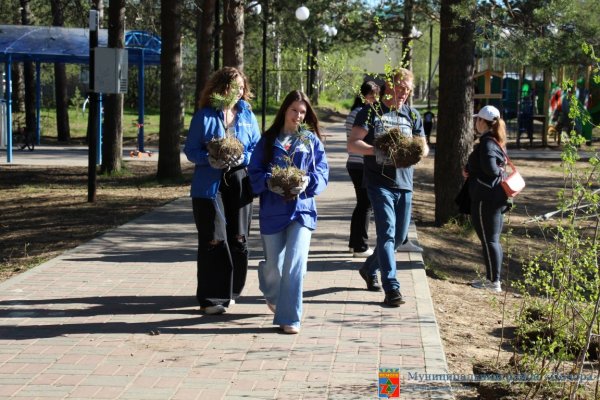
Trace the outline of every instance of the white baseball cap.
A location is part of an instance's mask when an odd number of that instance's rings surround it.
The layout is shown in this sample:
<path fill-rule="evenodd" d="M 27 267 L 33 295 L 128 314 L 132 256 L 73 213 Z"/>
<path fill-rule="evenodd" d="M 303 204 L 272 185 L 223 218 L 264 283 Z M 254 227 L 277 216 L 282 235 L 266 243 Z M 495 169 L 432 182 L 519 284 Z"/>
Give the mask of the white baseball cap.
<path fill-rule="evenodd" d="M 474 118 L 477 117 L 484 119 L 488 121 L 493 121 L 496 119 L 500 118 L 500 111 L 495 107 L 490 105 L 486 105 L 480 109 L 478 113 L 473 116 Z"/>

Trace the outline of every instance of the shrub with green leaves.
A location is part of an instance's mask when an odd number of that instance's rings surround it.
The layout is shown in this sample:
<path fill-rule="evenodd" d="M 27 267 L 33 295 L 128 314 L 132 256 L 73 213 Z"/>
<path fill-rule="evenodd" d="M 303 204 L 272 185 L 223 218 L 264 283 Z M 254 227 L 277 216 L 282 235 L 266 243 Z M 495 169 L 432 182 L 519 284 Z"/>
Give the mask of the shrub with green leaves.
<path fill-rule="evenodd" d="M 547 249 L 527 261 L 523 268 L 523 280 L 513 283 L 523 295 L 523 303 L 517 319 L 517 349 L 524 352 L 520 366 L 539 375 L 542 379 L 532 387 L 530 396 L 534 397 L 537 392 L 546 390 L 548 385 L 557 385 L 548 381 L 549 374 L 557 372 L 581 375 L 586 363 L 594 353 L 597 361 L 597 346 L 600 329 L 599 313 L 600 303 L 599 243 L 600 211 L 600 163 L 598 154 L 593 155 L 587 164 L 581 162 L 578 150 L 585 140 L 573 130 L 567 138 L 562 155 L 562 165 L 564 172 L 564 186 L 558 193 L 558 208 L 555 219 L 540 218 L 537 223 L 547 242 Z M 569 382 L 561 382 L 562 397 L 574 398 L 582 382 L 577 380 Z M 579 107 L 575 106 L 570 109 L 578 113 Z M 576 104 L 575 96 L 569 100 Z"/>

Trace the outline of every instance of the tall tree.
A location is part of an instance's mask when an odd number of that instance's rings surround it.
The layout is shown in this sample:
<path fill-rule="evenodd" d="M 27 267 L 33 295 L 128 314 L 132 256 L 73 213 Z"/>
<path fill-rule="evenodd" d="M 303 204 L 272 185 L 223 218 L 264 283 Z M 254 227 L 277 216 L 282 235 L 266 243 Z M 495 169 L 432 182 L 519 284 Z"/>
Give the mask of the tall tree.
<path fill-rule="evenodd" d="M 25 129 L 30 133 L 35 132 L 37 123 L 35 102 L 35 68 L 33 62 L 24 62 L 24 69 L 25 99 Z M 31 13 L 29 0 L 20 0 L 21 10 L 21 21 L 22 25 L 31 25 Z"/>
<path fill-rule="evenodd" d="M 404 20 L 402 30 L 402 65 L 406 68 L 412 70 L 412 48 L 413 44 L 412 29 L 413 24 L 414 4 L 414 0 L 404 0 Z"/>
<path fill-rule="evenodd" d="M 224 7 L 223 40 L 223 65 L 238 68 L 236 69 L 243 70 L 244 66 L 244 0 L 224 0 Z"/>
<path fill-rule="evenodd" d="M 54 63 L 55 81 L 56 110 L 57 126 L 57 137 L 59 142 L 66 142 L 70 140 L 70 131 L 68 110 L 69 108 L 69 101 L 67 91 L 67 83 L 66 68 L 64 63 Z M 64 27 L 64 2 L 60 0 L 51 0 L 52 22 L 53 26 Z"/>
<path fill-rule="evenodd" d="M 22 64 L 13 62 L 11 65 L 11 73 L 12 77 L 11 96 L 13 111 L 23 113 L 25 112 L 24 90 L 23 75 L 23 68 Z M 0 17 L 3 24 L 21 24 L 21 16 L 19 7 L 15 7 L 14 2 L 2 2 L 2 6 L 0 8 Z"/>
<path fill-rule="evenodd" d="M 182 76 L 181 47 L 181 18 L 183 5 L 181 0 L 174 0 L 167 2 L 161 1 L 161 34 L 162 38 L 161 57 L 161 89 L 160 106 L 161 112 L 159 132 L 159 155 L 157 176 L 159 180 L 181 179 L 180 146 L 179 136 L 183 129 L 183 99 Z"/>
<path fill-rule="evenodd" d="M 11 89 L 12 96 L 13 108 L 16 112 L 23 113 L 25 112 L 25 89 L 24 80 L 23 65 L 20 63 L 12 63 L 11 69 L 12 79 L 12 85 Z"/>
<path fill-rule="evenodd" d="M 435 225 L 442 225 L 458 214 L 458 210 L 454 200 L 463 182 L 462 171 L 472 146 L 473 130 L 473 103 L 474 41 L 473 37 L 474 27 L 468 16 L 476 4 L 476 0 L 441 0 L 441 15 L 439 88 L 438 119 L 435 163 L 434 168 L 435 200 Z M 462 15 L 458 13 L 457 7 L 462 4 L 463 10 Z"/>
<path fill-rule="evenodd" d="M 102 145 L 102 172 L 110 174 L 120 171 L 122 167 L 122 151 L 123 131 L 122 127 L 123 111 L 123 94 L 105 94 L 103 142 Z M 124 49 L 125 7 L 126 0 L 110 0 L 108 14 L 108 47 Z"/>
<path fill-rule="evenodd" d="M 196 59 L 197 57 L 195 101 L 195 109 L 198 103 L 201 92 L 213 71 L 212 57 L 214 45 L 215 17 L 216 0 L 203 0 L 201 7 L 197 8 L 196 44 L 197 50 Z"/>

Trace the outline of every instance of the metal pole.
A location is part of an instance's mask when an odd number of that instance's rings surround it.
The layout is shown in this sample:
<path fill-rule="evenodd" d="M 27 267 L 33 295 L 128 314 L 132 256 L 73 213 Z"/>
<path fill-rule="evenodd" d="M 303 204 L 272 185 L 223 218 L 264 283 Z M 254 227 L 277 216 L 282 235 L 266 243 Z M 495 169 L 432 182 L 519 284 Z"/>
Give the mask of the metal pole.
<path fill-rule="evenodd" d="M 97 111 L 98 103 L 98 94 L 94 92 L 94 88 L 95 68 L 94 69 L 95 56 L 94 49 L 98 47 L 98 35 L 99 15 L 97 9 L 92 9 L 89 13 L 89 28 L 90 32 L 89 45 L 90 49 L 89 58 L 89 90 L 88 94 L 90 99 L 90 104 L 88 122 L 88 144 L 89 148 L 88 157 L 88 202 L 95 202 L 96 196 L 96 166 L 98 147 L 97 141 L 98 133 L 98 120 L 99 116 Z"/>
<path fill-rule="evenodd" d="M 144 57 L 144 49 L 142 49 L 140 55 L 140 60 L 138 66 L 138 91 L 139 95 L 138 106 L 138 151 L 143 153 L 145 151 L 144 146 L 144 110 L 145 106 L 144 101 L 145 94 L 144 83 L 145 79 L 144 72 L 145 74 L 144 67 L 145 62 Z"/>
<path fill-rule="evenodd" d="M 307 49 L 307 57 L 306 64 L 307 74 L 307 78 L 306 83 L 307 81 L 306 90 L 306 95 L 310 97 L 312 88 L 311 81 L 310 71 L 311 65 L 311 57 L 310 59 L 311 51 L 311 38 L 308 38 Z"/>
<path fill-rule="evenodd" d="M 12 57 L 9 53 L 6 65 L 6 112 L 7 134 L 7 163 L 12 163 L 13 155 L 13 142 L 12 138 L 13 134 L 12 125 Z"/>
<path fill-rule="evenodd" d="M 96 134 L 96 165 L 102 165 L 102 155 L 103 131 L 102 126 L 103 128 L 103 111 L 102 113 L 103 105 L 103 93 L 96 93 L 96 119 L 97 123 Z"/>
<path fill-rule="evenodd" d="M 36 63 L 36 135 L 35 144 L 39 145 L 41 137 L 41 131 L 40 127 L 41 123 L 41 69 L 41 64 L 38 60 Z"/>
<path fill-rule="evenodd" d="M 430 33 L 429 54 L 428 72 L 427 93 L 427 105 L 428 111 L 431 107 L 431 83 L 432 75 L 431 77 L 432 61 L 432 55 L 433 33 L 433 26 L 434 25 L 430 24 Z"/>
<path fill-rule="evenodd" d="M 266 78 L 267 64 L 266 60 L 267 54 L 267 38 L 268 18 L 269 14 L 268 7 L 269 9 L 268 0 L 264 0 L 264 14 L 262 24 L 263 31 L 262 44 L 262 110 L 261 114 L 262 118 L 262 130 L 264 133 L 266 126 L 266 109 L 267 105 L 266 94 Z"/>

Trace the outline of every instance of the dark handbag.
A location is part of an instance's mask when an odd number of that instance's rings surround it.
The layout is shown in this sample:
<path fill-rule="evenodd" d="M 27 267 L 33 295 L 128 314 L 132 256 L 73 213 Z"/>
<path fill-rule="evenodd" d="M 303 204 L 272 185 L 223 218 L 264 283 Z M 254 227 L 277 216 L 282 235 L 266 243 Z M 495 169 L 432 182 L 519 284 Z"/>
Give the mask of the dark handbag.
<path fill-rule="evenodd" d="M 469 214 L 472 212 L 470 211 L 471 205 L 471 200 L 469 192 L 469 179 L 467 178 L 464 182 L 462 187 L 455 199 L 455 202 L 458 206 L 459 212 L 463 214 Z"/>

